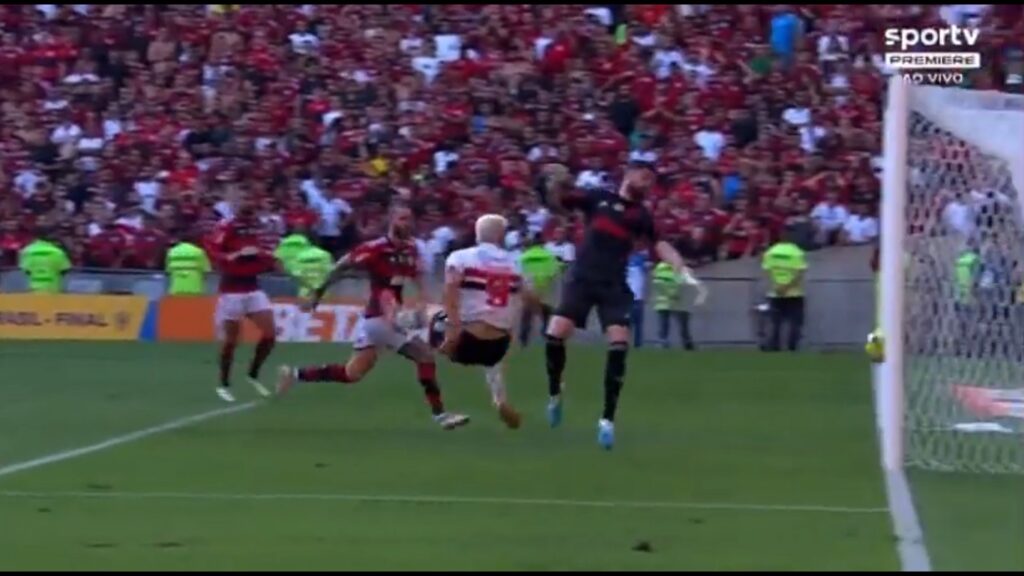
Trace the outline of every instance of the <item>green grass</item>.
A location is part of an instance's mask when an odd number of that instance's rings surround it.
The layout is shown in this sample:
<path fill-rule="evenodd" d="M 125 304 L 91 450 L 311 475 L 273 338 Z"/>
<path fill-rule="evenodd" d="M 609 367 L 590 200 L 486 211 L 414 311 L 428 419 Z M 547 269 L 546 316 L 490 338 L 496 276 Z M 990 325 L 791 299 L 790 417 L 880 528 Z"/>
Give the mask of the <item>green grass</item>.
<path fill-rule="evenodd" d="M 543 358 L 538 349 L 514 356 L 508 375 L 511 397 L 526 416 L 522 430 L 506 431 L 491 412 L 481 374 L 442 363 L 440 373 L 449 406 L 475 417 L 469 428 L 443 433 L 429 420 L 410 364 L 388 357 L 367 380 L 354 386 L 310 385 L 277 402 L 96 453 L 0 477 L 0 569 L 573 569 L 662 570 L 666 569 L 887 570 L 899 568 L 878 466 L 867 368 L 857 355 L 766 355 L 739 352 L 684 354 L 645 350 L 633 352 L 619 419 L 619 443 L 611 454 L 596 448 L 595 425 L 601 399 L 602 350 L 577 348 L 570 350 L 566 422 L 554 432 L 543 421 Z M 210 389 L 216 370 L 211 346 L 0 342 L 0 468 L 221 407 Z M 348 351 L 336 346 L 294 345 L 278 348 L 271 363 L 344 360 Z M 971 565 L 970 549 L 960 556 L 946 550 L 932 555 L 952 565 Z M 977 485 L 967 478 L 959 485 L 935 483 L 949 496 Z M 949 510 L 923 520 L 950 522 Z M 633 551 L 638 542 L 649 542 L 652 552 Z"/>

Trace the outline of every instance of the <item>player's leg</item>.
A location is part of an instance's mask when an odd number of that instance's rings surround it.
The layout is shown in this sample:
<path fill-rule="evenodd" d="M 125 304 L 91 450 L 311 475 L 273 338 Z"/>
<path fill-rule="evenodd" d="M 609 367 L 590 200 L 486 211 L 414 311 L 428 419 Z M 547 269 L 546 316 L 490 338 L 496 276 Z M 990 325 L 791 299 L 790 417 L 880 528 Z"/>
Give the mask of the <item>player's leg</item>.
<path fill-rule="evenodd" d="M 527 347 L 533 327 L 533 321 L 534 311 L 528 306 L 523 306 L 522 308 L 519 326 L 519 339 L 521 347 Z"/>
<path fill-rule="evenodd" d="M 266 387 L 259 381 L 260 371 L 271 353 L 276 343 L 276 329 L 273 312 L 266 295 L 261 292 L 252 296 L 253 300 L 248 317 L 258 330 L 259 337 L 248 373 L 248 379 L 250 383 L 259 394 L 265 397 L 271 396 Z"/>
<path fill-rule="evenodd" d="M 549 401 L 547 407 L 547 417 L 551 427 L 557 427 L 562 419 L 562 402 L 563 376 L 566 363 L 566 342 L 573 334 L 576 328 L 585 328 L 587 317 L 593 305 L 591 292 L 586 284 L 574 279 L 569 279 L 563 286 L 559 306 L 553 311 L 545 333 L 545 363 L 548 380 Z"/>
<path fill-rule="evenodd" d="M 540 335 L 543 339 L 548 325 L 553 314 L 553 307 L 549 304 L 543 303 L 545 304 L 541 304 L 541 310 L 542 322 L 539 328 Z"/>
<path fill-rule="evenodd" d="M 446 412 L 436 374 L 436 365 L 432 350 L 426 342 L 418 338 L 409 339 L 402 335 L 404 342 L 392 347 L 399 354 L 411 360 L 416 365 L 417 377 L 435 421 L 447 430 L 463 426 L 469 423 L 468 416 Z"/>
<path fill-rule="evenodd" d="M 235 398 L 230 389 L 231 370 L 238 341 L 240 336 L 241 326 L 239 321 L 231 320 L 221 320 L 220 325 L 220 330 L 222 337 L 219 356 L 219 369 L 220 379 L 217 394 L 224 400 L 228 402 L 234 402 Z"/>
<path fill-rule="evenodd" d="M 614 423 L 625 374 L 630 332 L 630 314 L 633 303 L 632 295 L 627 286 L 609 289 L 598 302 L 598 314 L 608 342 L 604 379 L 604 408 L 598 424 L 598 442 L 604 449 L 611 449 L 614 443 Z"/>
<path fill-rule="evenodd" d="M 279 372 L 277 391 L 278 396 L 285 394 L 296 382 L 328 382 L 350 384 L 361 380 L 375 367 L 378 357 L 377 348 L 370 346 L 355 349 L 346 364 L 325 364 L 294 368 L 287 366 L 282 366 Z"/>
<path fill-rule="evenodd" d="M 378 357 L 377 347 L 371 340 L 365 329 L 365 319 L 361 319 L 355 330 L 353 346 L 353 353 L 346 364 L 325 364 L 302 367 L 280 366 L 277 385 L 277 396 L 284 395 L 297 382 L 329 382 L 349 384 L 358 382 L 374 368 Z"/>
<path fill-rule="evenodd" d="M 230 389 L 231 383 L 231 372 L 236 348 L 239 341 L 241 330 L 241 320 L 244 314 L 244 310 L 242 306 L 241 295 L 233 294 L 223 294 L 218 298 L 215 313 L 215 323 L 221 342 L 218 361 L 220 378 L 217 393 L 224 401 L 234 402 L 235 398 Z"/>

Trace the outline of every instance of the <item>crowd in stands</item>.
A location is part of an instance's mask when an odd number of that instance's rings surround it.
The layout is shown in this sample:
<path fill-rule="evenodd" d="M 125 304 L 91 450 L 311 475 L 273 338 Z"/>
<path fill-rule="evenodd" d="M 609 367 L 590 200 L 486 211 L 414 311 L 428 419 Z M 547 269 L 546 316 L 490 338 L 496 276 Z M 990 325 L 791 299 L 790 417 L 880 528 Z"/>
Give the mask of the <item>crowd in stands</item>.
<path fill-rule="evenodd" d="M 581 232 L 580 217 L 552 213 L 543 204 L 551 187 L 589 189 L 613 186 L 626 163 L 647 163 L 659 177 L 649 199 L 660 232 L 696 264 L 757 254 L 789 226 L 807 248 L 837 243 L 870 243 L 877 238 L 882 97 L 885 76 L 883 29 L 891 26 L 979 26 L 983 67 L 967 75 L 968 88 L 1022 91 L 1024 24 L 1021 5 L 845 5 L 8 5 L 0 7 L 0 258 L 14 265 L 18 250 L 39 233 L 64 246 L 77 266 L 160 269 L 166 247 L 180 240 L 202 241 L 243 197 L 255 202 L 270 237 L 302 231 L 336 254 L 382 231 L 385 207 L 396 196 L 415 206 L 425 258 L 433 259 L 464 239 L 479 212 L 502 211 L 515 223 L 507 241 L 514 247 L 537 235 L 571 243 Z"/>

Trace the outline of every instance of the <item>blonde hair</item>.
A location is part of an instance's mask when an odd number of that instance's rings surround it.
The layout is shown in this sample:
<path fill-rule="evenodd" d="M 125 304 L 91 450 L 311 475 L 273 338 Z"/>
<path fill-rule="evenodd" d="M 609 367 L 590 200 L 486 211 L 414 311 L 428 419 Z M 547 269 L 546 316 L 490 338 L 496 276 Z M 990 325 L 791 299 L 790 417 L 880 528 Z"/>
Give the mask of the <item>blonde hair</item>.
<path fill-rule="evenodd" d="M 476 239 L 478 243 L 483 242 L 502 244 L 504 239 L 504 235 L 507 228 L 507 219 L 499 214 L 486 214 L 481 216 L 476 220 L 475 229 Z"/>

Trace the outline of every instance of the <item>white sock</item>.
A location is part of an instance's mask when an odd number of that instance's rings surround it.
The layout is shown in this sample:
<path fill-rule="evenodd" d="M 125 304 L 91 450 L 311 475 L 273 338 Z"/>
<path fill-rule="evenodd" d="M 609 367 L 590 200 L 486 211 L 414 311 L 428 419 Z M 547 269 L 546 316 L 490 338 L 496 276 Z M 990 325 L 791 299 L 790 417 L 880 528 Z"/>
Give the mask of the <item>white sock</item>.
<path fill-rule="evenodd" d="M 504 380 L 501 365 L 489 368 L 485 368 L 485 378 L 492 396 L 492 400 L 496 406 L 504 403 L 506 399 L 506 394 Z"/>

